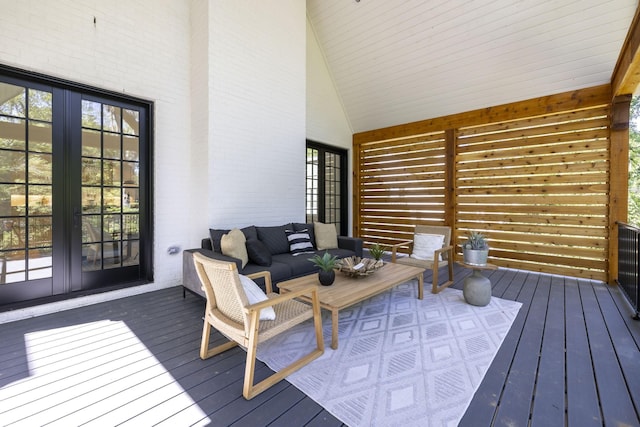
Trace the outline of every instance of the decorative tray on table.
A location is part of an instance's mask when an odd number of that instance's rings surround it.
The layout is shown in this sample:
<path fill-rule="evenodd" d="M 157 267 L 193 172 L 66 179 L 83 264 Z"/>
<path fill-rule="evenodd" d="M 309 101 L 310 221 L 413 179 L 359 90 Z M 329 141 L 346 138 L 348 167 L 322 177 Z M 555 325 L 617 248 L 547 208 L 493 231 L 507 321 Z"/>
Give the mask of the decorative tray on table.
<path fill-rule="evenodd" d="M 344 258 L 338 262 L 339 271 L 349 276 L 354 277 L 366 276 L 374 272 L 384 265 L 382 260 L 376 260 L 368 258 L 362 258 L 354 256 L 352 257 Z"/>

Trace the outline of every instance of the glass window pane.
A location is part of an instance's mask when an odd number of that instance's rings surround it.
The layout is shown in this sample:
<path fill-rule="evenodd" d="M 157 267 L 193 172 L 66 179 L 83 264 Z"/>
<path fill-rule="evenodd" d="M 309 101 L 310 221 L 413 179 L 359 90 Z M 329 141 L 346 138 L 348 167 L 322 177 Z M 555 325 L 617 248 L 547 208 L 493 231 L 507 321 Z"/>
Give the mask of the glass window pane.
<path fill-rule="evenodd" d="M 128 240 L 122 242 L 123 258 L 122 256 L 123 265 L 139 265 L 139 240 Z"/>
<path fill-rule="evenodd" d="M 103 130 L 117 132 L 121 132 L 121 108 L 104 104 L 103 107 Z"/>
<path fill-rule="evenodd" d="M 52 251 L 48 247 L 43 249 L 31 250 L 29 252 L 29 262 L 28 279 L 31 280 L 52 277 Z"/>
<path fill-rule="evenodd" d="M 83 243 L 88 243 L 101 241 L 102 237 L 100 232 L 101 226 L 101 215 L 82 215 L 82 239 Z"/>
<path fill-rule="evenodd" d="M 25 272 L 26 264 L 25 260 L 26 252 L 24 251 L 12 251 L 8 252 L 4 252 L 2 258 L 0 258 L 0 262 L 4 262 L 6 265 L 0 265 L 0 267 L 6 269 L 6 274 L 3 282 L 0 283 L 13 283 L 23 281 L 26 279 L 26 270 Z"/>
<path fill-rule="evenodd" d="M 123 217 L 123 239 L 135 239 L 139 238 L 139 215 L 135 214 L 124 214 Z"/>
<path fill-rule="evenodd" d="M 101 268 L 102 252 L 102 245 L 99 243 L 91 243 L 87 244 L 83 244 L 83 270 L 86 271 L 92 270 L 96 270 Z"/>
<path fill-rule="evenodd" d="M 113 159 L 121 159 L 120 142 L 120 134 L 104 133 L 103 135 L 103 142 L 104 146 L 103 157 Z"/>
<path fill-rule="evenodd" d="M 82 156 L 101 157 L 101 133 L 98 131 L 83 129 L 82 132 Z"/>
<path fill-rule="evenodd" d="M 83 158 L 82 161 L 82 185 L 101 185 L 101 162 L 99 159 Z"/>
<path fill-rule="evenodd" d="M 116 240 L 120 239 L 121 225 L 121 217 L 118 213 L 118 215 L 104 215 L 104 225 L 103 227 L 105 232 L 103 240 L 107 241 Z"/>
<path fill-rule="evenodd" d="M 52 185 L 30 185 L 28 188 L 29 197 L 28 198 L 28 215 L 52 215 Z"/>
<path fill-rule="evenodd" d="M 21 249 L 25 248 L 25 235 L 26 231 L 25 222 L 25 217 L 13 217 L 0 220 L 1 227 L 0 242 L 0 250 L 4 251 L 14 249 Z M 5 252 L 0 252 L 1 254 Z"/>
<path fill-rule="evenodd" d="M 103 163 L 103 185 L 110 186 L 119 186 L 121 182 L 120 181 L 120 162 L 118 161 L 105 160 Z"/>
<path fill-rule="evenodd" d="M 25 185 L 21 184 L 0 184 L 0 216 L 21 216 L 26 214 L 26 198 L 25 194 L 26 190 Z"/>
<path fill-rule="evenodd" d="M 125 211 L 130 212 L 137 212 L 139 209 L 139 189 L 135 188 L 125 188 L 123 196 L 123 207 Z"/>
<path fill-rule="evenodd" d="M 17 86 L 5 83 L 0 83 L 0 114 L 25 118 L 26 106 L 26 91 L 24 87 Z"/>
<path fill-rule="evenodd" d="M 0 148 L 4 148 L 18 150 L 26 150 L 26 121 L 24 120 L 10 118 L 4 117 L 0 117 Z"/>
<path fill-rule="evenodd" d="M 131 135 L 139 135 L 139 112 L 134 110 L 124 109 L 123 112 L 123 133 Z"/>
<path fill-rule="evenodd" d="M 52 217 L 32 217 L 28 219 L 29 227 L 29 248 L 33 248 L 52 247 Z"/>
<path fill-rule="evenodd" d="M 102 204 L 101 189 L 94 187 L 82 187 L 82 209 L 83 213 L 99 213 L 101 212 L 100 208 Z"/>
<path fill-rule="evenodd" d="M 139 161 L 139 138 L 135 137 L 127 136 L 123 136 L 123 146 L 124 154 L 123 156 L 124 160 L 135 161 Z"/>
<path fill-rule="evenodd" d="M 101 103 L 83 100 L 82 103 L 82 126 L 87 128 L 96 129 L 101 129 Z"/>
<path fill-rule="evenodd" d="M 25 175 L 26 171 L 25 164 L 25 152 L 0 150 L 0 182 L 10 183 L 11 182 L 25 182 Z"/>
<path fill-rule="evenodd" d="M 29 89 L 29 113 L 28 115 L 30 119 L 35 119 L 50 122 L 52 121 L 52 93 L 44 91 Z"/>
<path fill-rule="evenodd" d="M 44 183 L 52 183 L 52 154 L 41 154 L 29 153 L 28 158 L 28 177 L 29 183 L 35 183 L 39 184 Z"/>
<path fill-rule="evenodd" d="M 52 128 L 50 124 L 38 122 L 29 122 L 29 151 L 52 153 Z"/>
<path fill-rule="evenodd" d="M 122 162 L 123 172 L 123 184 L 126 186 L 138 186 L 139 184 L 138 176 L 139 172 L 139 164 L 136 162 Z"/>
<path fill-rule="evenodd" d="M 121 212 L 121 188 L 104 188 L 103 212 Z"/>
<path fill-rule="evenodd" d="M 104 258 L 103 267 L 104 269 L 115 268 L 121 267 L 121 262 L 120 255 L 122 246 L 120 242 L 111 242 L 104 245 Z"/>

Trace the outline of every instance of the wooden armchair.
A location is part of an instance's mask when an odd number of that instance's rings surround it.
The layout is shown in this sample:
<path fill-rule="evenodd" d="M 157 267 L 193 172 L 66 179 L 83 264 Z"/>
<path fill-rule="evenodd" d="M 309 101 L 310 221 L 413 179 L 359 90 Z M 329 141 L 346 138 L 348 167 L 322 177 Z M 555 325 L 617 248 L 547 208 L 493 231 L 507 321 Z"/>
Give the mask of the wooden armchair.
<path fill-rule="evenodd" d="M 453 264 L 454 260 L 453 245 L 450 245 L 451 235 L 451 228 L 447 226 L 432 226 L 416 225 L 414 233 L 414 240 L 407 240 L 391 246 L 392 254 L 392 262 L 416 266 L 432 270 L 432 293 L 436 294 L 441 290 L 453 284 Z M 398 248 L 408 248 L 409 254 L 413 252 L 414 246 L 415 234 L 420 234 L 443 235 L 443 241 L 442 248 L 434 250 L 433 259 L 420 259 L 412 257 L 397 257 Z M 438 272 L 445 262 L 447 263 L 449 276 L 447 281 L 439 285 L 438 282 Z M 442 254 L 442 260 L 439 258 Z"/>
<path fill-rule="evenodd" d="M 195 252 L 193 257 L 197 273 L 207 298 L 200 354 L 203 360 L 239 345 L 247 350 L 243 391 L 244 399 L 251 399 L 324 353 L 320 307 L 315 286 L 282 295 L 272 292 L 271 276 L 268 271 L 253 274 L 248 277 L 264 277 L 267 294 L 267 300 L 250 305 L 240 279 L 236 264 L 214 260 Z M 310 353 L 293 362 L 285 368 L 254 385 L 254 375 L 257 344 L 273 337 L 310 318 L 314 319 L 316 346 Z M 216 347 L 209 349 L 211 325 L 230 340 Z M 275 314 L 275 320 L 260 320 L 260 311 L 268 307 L 273 307 Z M 293 299 L 301 295 L 311 295 L 312 306 Z"/>

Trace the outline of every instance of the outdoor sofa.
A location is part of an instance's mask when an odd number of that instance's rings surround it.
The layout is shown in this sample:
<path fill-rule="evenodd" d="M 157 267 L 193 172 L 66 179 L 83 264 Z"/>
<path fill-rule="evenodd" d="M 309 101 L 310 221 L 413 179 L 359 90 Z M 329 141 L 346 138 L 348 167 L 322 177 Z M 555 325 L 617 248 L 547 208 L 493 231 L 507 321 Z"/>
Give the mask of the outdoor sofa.
<path fill-rule="evenodd" d="M 242 252 L 241 242 L 230 250 L 229 245 L 223 250 L 223 235 L 228 243 L 230 234 L 234 230 L 224 229 L 210 229 L 210 236 L 201 240 L 201 248 L 188 249 L 183 252 L 183 289 L 204 297 L 205 295 L 202 289 L 194 266 L 193 253 L 197 252 L 217 260 L 235 262 L 240 274 L 246 275 L 266 270 L 270 272 L 274 289 L 277 293 L 279 282 L 317 272 L 318 268 L 308 259 L 317 254 L 322 255 L 325 251 L 339 258 L 354 256 L 362 257 L 363 239 L 337 235 L 334 225 L 317 223 L 290 223 L 278 226 L 250 226 L 239 229 L 244 237 L 247 259 L 244 265 L 241 257 L 230 256 L 229 253 Z M 257 278 L 256 282 L 264 291 L 264 282 Z M 308 243 L 304 240 L 308 234 Z M 235 228 L 234 235 L 239 234 Z"/>

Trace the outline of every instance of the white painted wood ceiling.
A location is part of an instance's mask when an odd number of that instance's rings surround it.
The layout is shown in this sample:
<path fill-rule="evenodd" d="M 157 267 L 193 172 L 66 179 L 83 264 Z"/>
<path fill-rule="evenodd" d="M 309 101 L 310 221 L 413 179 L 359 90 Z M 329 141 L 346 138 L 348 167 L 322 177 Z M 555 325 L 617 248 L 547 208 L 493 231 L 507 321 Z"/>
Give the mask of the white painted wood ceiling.
<path fill-rule="evenodd" d="M 636 9 L 638 0 L 359 0 L 307 0 L 307 14 L 320 45 L 353 131 L 358 132 L 426 119 L 608 83 Z"/>

